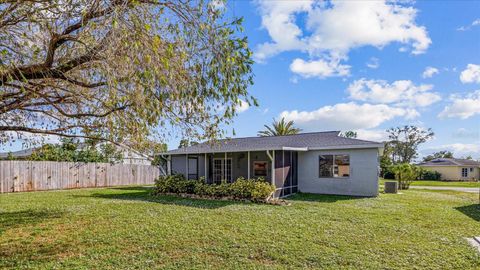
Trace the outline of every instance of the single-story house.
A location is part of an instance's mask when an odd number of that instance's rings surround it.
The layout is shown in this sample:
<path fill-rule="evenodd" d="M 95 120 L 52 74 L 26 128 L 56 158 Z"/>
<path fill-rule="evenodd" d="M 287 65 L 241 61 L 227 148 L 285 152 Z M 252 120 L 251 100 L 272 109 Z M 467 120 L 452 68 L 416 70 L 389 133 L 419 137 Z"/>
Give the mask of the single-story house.
<path fill-rule="evenodd" d="M 473 160 L 466 159 L 448 158 L 439 158 L 429 161 L 421 163 L 417 165 L 428 170 L 439 172 L 442 180 L 446 180 L 453 181 L 457 180 L 466 181 L 478 181 L 480 178 L 480 162 Z"/>
<path fill-rule="evenodd" d="M 280 136 L 235 138 L 219 140 L 214 143 L 207 142 L 173 150 L 161 154 L 167 161 L 167 174 L 182 174 L 189 179 L 198 179 L 204 176 L 206 183 L 220 183 L 224 180 L 230 182 L 235 181 L 238 177 L 251 178 L 263 178 L 276 186 L 275 197 L 282 197 L 298 192 L 362 196 L 378 196 L 378 185 L 379 157 L 384 148 L 382 143 L 342 137 L 338 131 L 329 131 Z"/>

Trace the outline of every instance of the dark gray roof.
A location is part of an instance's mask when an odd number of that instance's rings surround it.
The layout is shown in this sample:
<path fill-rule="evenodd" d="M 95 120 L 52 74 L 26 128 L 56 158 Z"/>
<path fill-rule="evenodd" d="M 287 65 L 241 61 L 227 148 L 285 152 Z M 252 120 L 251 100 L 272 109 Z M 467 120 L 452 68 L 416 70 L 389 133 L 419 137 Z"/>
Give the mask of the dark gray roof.
<path fill-rule="evenodd" d="M 480 166 L 480 162 L 473 160 L 466 159 L 446 158 L 439 158 L 429 161 L 420 163 L 419 166 Z"/>
<path fill-rule="evenodd" d="M 303 151 L 315 149 L 336 149 L 359 148 L 379 148 L 383 147 L 383 143 L 356 139 L 352 139 L 339 136 L 340 131 L 330 131 L 326 132 L 302 133 L 301 134 L 280 136 L 258 137 L 254 137 L 236 138 L 219 140 L 213 143 L 207 142 L 183 148 L 172 150 L 163 154 L 198 154 L 203 153 L 226 152 L 255 151 L 272 150 L 279 150 L 291 148 L 302 148 Z"/>

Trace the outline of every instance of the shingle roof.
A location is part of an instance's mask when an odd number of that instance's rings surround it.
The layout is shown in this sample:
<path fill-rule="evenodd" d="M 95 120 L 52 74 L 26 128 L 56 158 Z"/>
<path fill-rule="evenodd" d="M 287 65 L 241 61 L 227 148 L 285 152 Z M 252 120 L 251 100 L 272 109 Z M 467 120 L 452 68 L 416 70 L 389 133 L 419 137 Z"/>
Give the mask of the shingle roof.
<path fill-rule="evenodd" d="M 272 150 L 279 150 L 287 148 L 304 148 L 304 150 L 311 149 L 326 149 L 367 148 L 379 148 L 383 147 L 383 143 L 356 139 L 347 138 L 339 136 L 340 131 L 330 131 L 326 132 L 322 132 L 304 133 L 292 135 L 261 137 L 254 137 L 236 138 L 219 140 L 213 143 L 206 142 L 188 147 L 172 150 L 163 154 L 198 154 L 203 153 L 226 152 L 255 151 Z"/>
<path fill-rule="evenodd" d="M 419 166 L 480 166 L 480 162 L 473 160 L 466 159 L 446 158 L 439 158 L 429 161 L 420 163 Z"/>

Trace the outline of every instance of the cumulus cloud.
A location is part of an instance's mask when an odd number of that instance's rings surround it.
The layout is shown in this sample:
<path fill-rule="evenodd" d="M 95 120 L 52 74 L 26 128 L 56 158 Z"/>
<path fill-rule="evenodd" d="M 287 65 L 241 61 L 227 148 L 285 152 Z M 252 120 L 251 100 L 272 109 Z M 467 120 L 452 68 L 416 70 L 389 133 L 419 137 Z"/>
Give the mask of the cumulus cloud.
<path fill-rule="evenodd" d="M 480 83 L 480 65 L 472 64 L 468 64 L 465 70 L 462 71 L 460 75 L 460 79 L 462 83 Z"/>
<path fill-rule="evenodd" d="M 450 98 L 451 104 L 447 105 L 444 109 L 438 116 L 441 118 L 455 118 L 466 119 L 471 117 L 477 114 L 480 114 L 480 89 L 464 96 L 458 95 L 452 95 Z"/>
<path fill-rule="evenodd" d="M 268 31 L 271 41 L 261 44 L 256 48 L 254 57 L 258 61 L 262 61 L 284 51 L 299 51 L 307 53 L 310 58 L 307 62 L 317 62 L 321 59 L 328 62 L 332 61 L 338 65 L 338 61 L 346 60 L 351 49 L 366 46 L 381 48 L 393 42 L 404 44 L 404 48 L 409 48 L 413 55 L 423 53 L 430 47 L 431 41 L 425 27 L 417 25 L 415 21 L 417 10 L 411 6 L 405 4 L 399 5 L 392 1 L 333 1 L 328 3 L 319 1 L 277 1 L 259 0 L 259 8 L 262 19 L 262 27 Z M 348 73 L 330 72 L 331 76 L 348 75 Z M 300 22 L 305 22 L 305 28 L 300 27 Z M 297 20 L 299 16 L 304 16 L 301 20 Z M 307 29 L 306 34 L 301 29 Z"/>
<path fill-rule="evenodd" d="M 363 79 L 357 80 L 350 84 L 347 90 L 350 98 L 355 100 L 376 103 L 384 103 L 388 104 L 393 103 L 398 106 L 421 107 L 426 107 L 442 99 L 437 93 L 430 91 L 433 89 L 433 85 L 427 84 L 415 85 L 412 81 L 406 80 L 400 80 L 389 83 L 383 80 L 369 80 L 362 78 Z"/>
<path fill-rule="evenodd" d="M 399 108 L 392 107 L 384 104 L 358 104 L 354 102 L 336 104 L 332 106 L 324 106 L 312 111 L 283 111 L 279 117 L 284 117 L 288 120 L 292 120 L 304 130 L 326 130 L 330 129 L 341 130 L 353 130 L 374 128 L 387 121 L 399 116 L 408 117 L 414 116 L 415 112 L 409 109 Z"/>
<path fill-rule="evenodd" d="M 433 67 L 429 67 L 431 66 L 427 67 L 426 68 L 422 74 L 422 77 L 425 78 L 429 78 L 434 77 L 432 76 L 439 73 L 439 71 L 437 68 Z"/>
<path fill-rule="evenodd" d="M 243 100 L 239 100 L 239 104 L 237 104 L 236 109 L 237 112 L 240 113 L 244 112 L 248 110 L 250 106 L 247 102 Z"/>
<path fill-rule="evenodd" d="M 364 129 L 361 129 L 354 131 L 357 132 L 357 138 L 360 139 L 374 141 L 384 141 L 388 140 L 388 133 L 384 130 L 376 130 L 369 129 L 371 130 Z"/>
<path fill-rule="evenodd" d="M 337 61 L 331 61 L 329 62 L 321 59 L 314 61 L 305 61 L 297 57 L 290 65 L 290 70 L 295 73 L 305 78 L 318 77 L 323 78 L 327 77 L 340 76 L 345 76 L 350 74 L 350 66 L 346 65 L 342 65 Z"/>
<path fill-rule="evenodd" d="M 368 62 L 367 61 L 366 66 L 372 69 L 376 69 L 380 66 L 379 59 L 375 57 L 371 57 L 373 58 L 370 58 Z"/>

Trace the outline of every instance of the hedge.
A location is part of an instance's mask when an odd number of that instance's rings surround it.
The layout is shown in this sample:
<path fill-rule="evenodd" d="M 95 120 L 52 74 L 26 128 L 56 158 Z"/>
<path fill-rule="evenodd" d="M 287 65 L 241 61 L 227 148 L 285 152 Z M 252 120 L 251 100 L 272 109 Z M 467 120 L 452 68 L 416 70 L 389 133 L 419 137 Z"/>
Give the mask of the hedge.
<path fill-rule="evenodd" d="M 275 190 L 275 186 L 262 179 L 245 179 L 242 177 L 238 178 L 234 183 L 228 183 L 224 182 L 220 184 L 207 184 L 203 179 L 197 180 L 187 180 L 183 175 L 179 174 L 177 175 L 161 176 L 155 180 L 154 195 L 165 194 L 190 194 L 208 198 L 223 199 L 227 198 L 237 200 L 248 200 L 254 202 L 268 202 L 272 194 Z"/>

